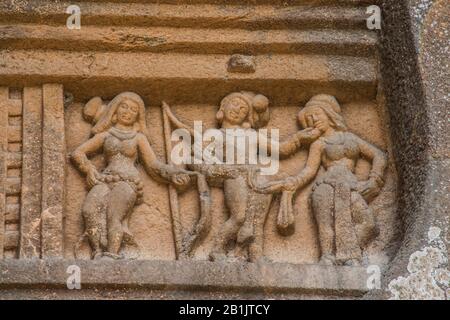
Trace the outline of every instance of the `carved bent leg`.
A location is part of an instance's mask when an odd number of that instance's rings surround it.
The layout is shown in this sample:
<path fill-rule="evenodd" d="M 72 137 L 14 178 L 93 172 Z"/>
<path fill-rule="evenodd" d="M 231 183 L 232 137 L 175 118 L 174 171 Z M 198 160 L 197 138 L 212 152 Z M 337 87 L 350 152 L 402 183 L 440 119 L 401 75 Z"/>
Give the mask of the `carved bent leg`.
<path fill-rule="evenodd" d="M 209 257 L 213 260 L 224 259 L 226 254 L 226 245 L 232 240 L 236 240 L 238 232 L 245 220 L 248 195 L 248 190 L 246 180 L 242 177 L 237 177 L 239 178 L 225 180 L 224 185 L 224 189 L 225 203 L 230 213 L 230 217 L 224 224 L 222 228 L 219 232 L 215 240 L 215 246 Z"/>
<path fill-rule="evenodd" d="M 362 196 L 357 192 L 352 192 L 351 197 L 351 203 L 352 219 L 355 225 L 356 232 L 361 249 L 362 248 L 366 247 L 369 243 L 372 240 L 380 233 L 377 227 L 372 209 L 368 205 Z"/>
<path fill-rule="evenodd" d="M 82 209 L 82 214 L 84 218 L 86 236 L 87 236 L 92 249 L 92 257 L 95 258 L 102 255 L 103 251 L 107 249 L 107 234 L 106 221 L 107 201 L 110 190 L 107 185 L 101 184 L 93 187 L 89 192 L 84 202 Z"/>
<path fill-rule="evenodd" d="M 315 218 L 318 226 L 319 240 L 321 251 L 321 258 L 320 263 L 323 264 L 330 265 L 334 264 L 335 258 L 334 240 L 335 236 L 333 211 L 334 207 L 334 188 L 331 186 L 326 184 L 322 184 L 316 187 L 312 195 L 312 205 Z"/>
<path fill-rule="evenodd" d="M 122 243 L 123 235 L 122 221 L 130 214 L 135 204 L 136 198 L 136 194 L 132 187 L 127 182 L 118 182 L 110 192 L 107 214 L 108 230 L 108 254 L 115 258 L 118 257 L 119 251 Z"/>

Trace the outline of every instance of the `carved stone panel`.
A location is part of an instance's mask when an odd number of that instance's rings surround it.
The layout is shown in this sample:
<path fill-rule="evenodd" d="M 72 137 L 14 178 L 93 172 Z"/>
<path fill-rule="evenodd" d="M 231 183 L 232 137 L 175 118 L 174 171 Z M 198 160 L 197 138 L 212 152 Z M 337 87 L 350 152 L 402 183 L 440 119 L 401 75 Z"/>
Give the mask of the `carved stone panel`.
<path fill-rule="evenodd" d="M 239 297 L 287 297 L 356 298 L 376 293 L 367 285 L 371 270 L 389 277 L 401 252 L 409 252 L 408 244 L 402 242 L 416 211 L 408 212 L 422 189 L 411 186 L 408 168 L 418 169 L 409 161 L 425 165 L 428 153 L 423 156 L 410 121 L 402 122 L 397 117 L 392 90 L 405 84 L 380 66 L 394 50 L 380 51 L 380 32 L 366 28 L 366 1 L 244 1 L 151 1 L 127 3 L 123 1 L 80 1 L 83 25 L 78 31 L 67 28 L 64 1 L 49 6 L 47 0 L 0 3 L 0 14 L 9 25 L 0 27 L 0 45 L 7 42 L 9 47 L 0 49 L 0 288 L 21 286 L 40 297 L 39 285 L 50 283 L 60 297 L 78 297 L 79 293 L 67 293 L 65 274 L 70 266 L 80 266 L 87 291 L 100 283 L 106 292 L 115 287 L 127 297 L 129 289 L 138 287 L 137 297 L 174 296 L 167 287 L 180 291 L 182 296 L 202 298 L 202 293 L 209 290 L 217 295 L 234 289 Z M 408 161 L 402 152 L 410 153 L 406 137 L 410 134 L 415 152 Z M 96 292 L 86 291 L 86 297 L 97 297 Z M 26 279 L 14 270 L 30 274 Z M 391 85 L 386 88 L 384 75 Z"/>

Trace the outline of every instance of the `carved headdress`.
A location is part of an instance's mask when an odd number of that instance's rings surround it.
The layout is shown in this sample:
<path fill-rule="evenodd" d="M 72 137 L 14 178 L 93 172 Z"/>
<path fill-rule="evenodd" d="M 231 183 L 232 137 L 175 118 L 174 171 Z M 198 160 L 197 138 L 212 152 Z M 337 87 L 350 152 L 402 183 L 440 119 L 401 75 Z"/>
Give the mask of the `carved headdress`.
<path fill-rule="evenodd" d="M 308 128 L 308 122 L 306 118 L 306 112 L 314 108 L 321 108 L 325 113 L 328 117 L 333 127 L 337 130 L 346 131 L 347 129 L 344 119 L 341 114 L 341 108 L 336 98 L 333 96 L 325 94 L 320 94 L 314 96 L 309 100 L 305 106 L 299 113 L 298 118 L 300 123 L 303 128 Z"/>
<path fill-rule="evenodd" d="M 115 121 L 115 114 L 120 104 L 124 101 L 131 101 L 138 105 L 138 117 L 135 126 L 136 130 L 147 135 L 147 129 L 145 115 L 145 105 L 143 100 L 138 94 L 131 92 L 124 92 L 119 94 L 107 104 L 99 97 L 92 98 L 84 107 L 83 114 L 85 119 L 93 124 L 92 133 L 97 134 L 105 131 L 112 127 Z"/>
<path fill-rule="evenodd" d="M 241 99 L 248 107 L 248 111 L 247 118 L 243 125 L 244 127 L 257 129 L 263 127 L 268 123 L 270 115 L 269 110 L 269 102 L 268 98 L 263 95 L 247 91 L 243 91 L 239 92 L 235 92 L 228 95 L 222 99 L 219 110 L 216 115 L 216 118 L 218 121 L 221 125 L 224 117 L 223 109 L 231 100 L 236 99 Z"/>

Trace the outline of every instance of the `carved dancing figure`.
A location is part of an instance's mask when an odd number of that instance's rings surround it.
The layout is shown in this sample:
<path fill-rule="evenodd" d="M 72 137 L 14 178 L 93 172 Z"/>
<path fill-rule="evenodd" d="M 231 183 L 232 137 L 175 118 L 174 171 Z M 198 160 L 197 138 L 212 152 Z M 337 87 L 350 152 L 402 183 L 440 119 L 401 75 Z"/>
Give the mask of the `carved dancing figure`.
<path fill-rule="evenodd" d="M 250 163 L 246 152 L 245 164 L 225 164 L 225 159 L 223 164 L 198 164 L 190 165 L 189 169 L 200 171 L 204 174 L 216 185 L 218 180 L 224 191 L 225 204 L 229 212 L 229 217 L 216 236 L 213 250 L 210 254 L 210 260 L 221 261 L 228 259 L 243 259 L 253 262 L 263 258 L 263 235 L 265 222 L 273 196 L 269 194 L 260 194 L 252 190 L 249 180 L 259 169 L 259 165 Z M 265 96 L 251 92 L 234 92 L 223 98 L 216 116 L 224 142 L 227 138 L 227 129 L 240 129 L 242 135 L 247 137 L 256 132 L 258 146 L 263 143 L 267 148 L 267 154 L 271 152 L 271 141 L 260 141 L 261 137 L 257 133 L 257 129 L 265 126 L 269 120 L 269 100 Z M 296 133 L 283 142 L 279 144 L 279 152 L 281 157 L 293 154 L 302 144 L 311 142 L 319 136 L 318 130 L 308 129 Z M 176 128 L 183 128 L 189 131 L 194 137 L 194 129 L 180 122 L 167 105 L 163 108 Z M 234 145 L 235 149 L 234 154 L 242 151 L 238 145 Z M 247 145 L 247 150 L 251 150 L 252 146 Z M 252 143 L 252 140 L 246 140 L 246 143 Z M 257 177 L 264 179 L 263 175 Z M 227 154 L 225 149 L 223 155 Z"/>
<path fill-rule="evenodd" d="M 92 251 L 92 258 L 96 259 L 104 257 L 115 259 L 124 258 L 119 252 L 124 241 L 134 242 L 133 237 L 128 228 L 128 222 L 134 207 L 143 201 L 143 183 L 140 179 L 137 164 L 138 160 L 152 178 L 179 186 L 186 186 L 190 181 L 189 172 L 161 163 L 157 158 L 148 141 L 144 102 L 140 96 L 131 92 L 125 92 L 116 96 L 112 101 L 105 105 L 99 97 L 94 98 L 85 106 L 84 113 L 85 118 L 95 124 L 92 130 L 94 136 L 77 148 L 71 155 L 72 160 L 80 172 L 86 175 L 86 182 L 90 189 L 83 203 L 82 210 L 85 226 L 84 236 L 88 238 Z M 107 164 L 105 169 L 100 172 L 87 157 L 97 152 L 102 152 Z"/>
<path fill-rule="evenodd" d="M 311 198 L 312 208 L 318 227 L 321 256 L 320 263 L 327 265 L 337 264 L 352 265 L 359 265 L 362 261 L 362 251 L 379 233 L 373 213 L 368 203 L 378 195 L 384 183 L 383 177 L 387 162 L 384 152 L 349 131 L 341 114 L 341 107 L 334 96 L 320 94 L 313 97 L 300 112 L 298 117 L 303 128 L 316 128 L 320 130 L 321 137 L 311 144 L 307 161 L 305 167 L 299 174 L 280 181 L 273 181 L 263 184 L 253 182 L 253 187 L 261 193 L 272 193 L 277 192 L 290 193 L 309 184 L 317 175 L 320 167 L 324 168 L 324 174 L 318 177 L 314 183 Z M 372 162 L 372 167 L 367 181 L 358 181 L 355 172 L 356 162 L 361 156 Z"/>

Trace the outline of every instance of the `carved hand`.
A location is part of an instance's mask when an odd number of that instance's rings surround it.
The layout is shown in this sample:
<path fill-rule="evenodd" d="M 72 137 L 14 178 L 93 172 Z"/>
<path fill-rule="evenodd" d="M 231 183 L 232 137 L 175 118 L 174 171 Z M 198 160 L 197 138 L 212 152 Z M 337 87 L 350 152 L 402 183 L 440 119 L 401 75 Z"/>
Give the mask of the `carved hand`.
<path fill-rule="evenodd" d="M 282 183 L 283 187 L 282 187 L 284 191 L 294 191 L 298 188 L 298 184 L 297 179 L 296 179 L 293 177 L 287 177 Z"/>
<path fill-rule="evenodd" d="M 375 179 L 370 178 L 370 179 L 366 181 L 361 183 L 358 188 L 358 192 L 363 196 L 366 201 L 369 201 L 374 198 L 379 194 L 381 190 L 378 184 Z"/>
<path fill-rule="evenodd" d="M 307 128 L 303 130 L 298 132 L 297 135 L 298 138 L 301 143 L 304 143 L 309 144 L 313 142 L 318 139 L 321 135 L 321 131 L 319 129 L 315 128 Z"/>
<path fill-rule="evenodd" d="M 272 181 L 262 185 L 254 185 L 253 187 L 256 191 L 260 193 L 267 194 L 277 193 L 282 191 L 282 182 L 280 181 Z"/>
<path fill-rule="evenodd" d="M 99 179 L 101 178 L 101 174 L 94 168 L 91 168 L 88 172 L 86 178 L 87 183 L 90 189 L 96 185 L 101 183 L 101 181 Z"/>
<path fill-rule="evenodd" d="M 183 172 L 182 172 L 172 175 L 171 180 L 172 183 L 177 186 L 181 187 L 185 186 L 190 183 L 190 179 L 191 180 L 189 175 Z"/>

